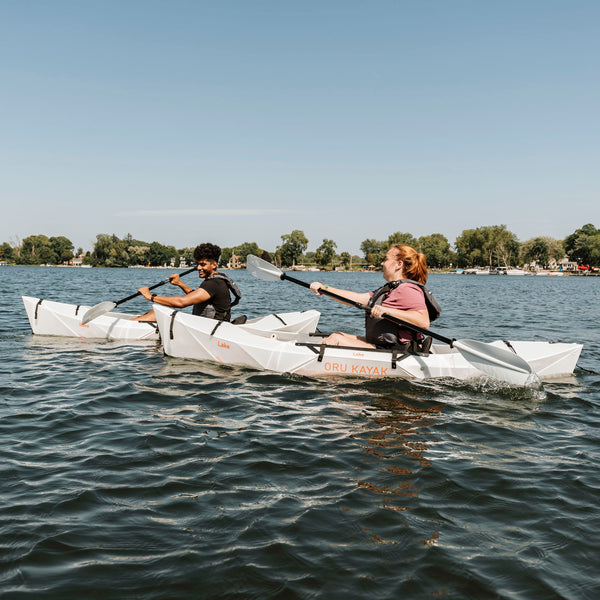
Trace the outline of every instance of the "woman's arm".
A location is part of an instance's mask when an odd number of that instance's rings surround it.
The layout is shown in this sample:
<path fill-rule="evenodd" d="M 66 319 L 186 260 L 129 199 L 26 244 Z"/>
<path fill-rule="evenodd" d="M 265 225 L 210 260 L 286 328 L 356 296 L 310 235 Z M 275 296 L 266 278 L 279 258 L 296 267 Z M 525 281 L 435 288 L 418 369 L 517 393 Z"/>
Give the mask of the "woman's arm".
<path fill-rule="evenodd" d="M 366 305 L 370 299 L 370 293 L 359 293 L 348 290 L 339 289 L 319 282 L 312 282 L 309 288 L 317 295 L 324 295 L 320 290 L 325 290 L 347 299 L 353 302 L 357 302 Z M 349 304 L 335 298 L 333 299 L 343 304 Z"/>
<path fill-rule="evenodd" d="M 404 310 L 378 305 L 377 305 L 371 308 L 371 316 L 378 318 L 382 318 L 386 314 L 422 328 L 427 329 L 430 327 L 430 322 L 429 315 L 427 310 Z"/>

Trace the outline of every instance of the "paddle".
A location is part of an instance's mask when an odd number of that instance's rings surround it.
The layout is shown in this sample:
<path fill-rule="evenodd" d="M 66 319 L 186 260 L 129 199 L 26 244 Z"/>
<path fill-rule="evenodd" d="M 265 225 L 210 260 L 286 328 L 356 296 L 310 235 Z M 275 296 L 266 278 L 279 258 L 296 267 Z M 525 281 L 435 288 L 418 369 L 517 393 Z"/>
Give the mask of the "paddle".
<path fill-rule="evenodd" d="M 84 325 L 96 318 L 112 310 L 119 305 L 137 297 L 141 295 L 140 292 L 136 292 L 136 293 L 117 301 L 104 301 L 87 310 L 82 319 L 81 324 Z M 171 280 L 168 278 L 160 282 L 149 287 L 150 290 L 154 289 L 167 283 Z M 196 266 L 187 270 L 180 274 L 180 277 L 197 270 Z"/>
<path fill-rule="evenodd" d="M 482 342 L 469 339 L 457 340 L 446 337 L 389 315 L 383 315 L 383 318 L 408 329 L 427 335 L 452 347 L 457 349 L 465 359 L 487 375 L 514 385 L 526 385 L 536 381 L 537 377 L 527 362 L 513 352 Z M 310 284 L 288 275 L 274 265 L 263 260 L 253 255 L 247 255 L 247 270 L 254 276 L 265 281 L 286 280 L 310 289 Z M 350 300 L 321 287 L 319 292 L 347 304 L 360 308 L 370 314 L 371 308 L 363 304 Z"/>

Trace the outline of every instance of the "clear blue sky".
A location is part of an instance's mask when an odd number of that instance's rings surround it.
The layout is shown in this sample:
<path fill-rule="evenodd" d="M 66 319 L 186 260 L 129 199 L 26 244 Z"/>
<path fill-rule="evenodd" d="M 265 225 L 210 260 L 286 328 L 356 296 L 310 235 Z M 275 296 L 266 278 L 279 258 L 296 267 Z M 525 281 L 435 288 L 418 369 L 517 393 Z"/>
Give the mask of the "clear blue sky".
<path fill-rule="evenodd" d="M 339 251 L 358 253 L 362 239 L 384 239 L 397 230 L 419 236 L 442 232 L 452 244 L 463 229 L 504 224 L 523 241 L 542 234 L 561 239 L 588 222 L 600 227 L 600 3 L 596 0 L 426 0 L 416 1 L 295 0 L 89 0 L 0 0 L 0 243 L 38 233 L 67 236 L 78 246 L 91 250 L 97 233 L 109 233 L 184 247 L 208 240 L 229 247 L 249 240 L 271 251 L 292 228 L 304 230 L 313 251 L 325 237 L 335 240 Z"/>

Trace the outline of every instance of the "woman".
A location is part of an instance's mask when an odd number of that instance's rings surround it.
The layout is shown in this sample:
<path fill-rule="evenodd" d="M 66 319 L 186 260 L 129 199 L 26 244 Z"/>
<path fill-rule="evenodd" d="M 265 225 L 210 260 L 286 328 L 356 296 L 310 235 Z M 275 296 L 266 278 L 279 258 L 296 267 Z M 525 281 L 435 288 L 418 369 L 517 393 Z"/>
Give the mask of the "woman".
<path fill-rule="evenodd" d="M 395 245 L 390 248 L 381 264 L 386 285 L 373 292 L 361 293 L 338 289 L 314 281 L 310 287 L 318 296 L 323 288 L 349 300 L 371 306 L 371 313 L 366 318 L 365 336 L 358 336 L 341 332 L 333 333 L 324 340 L 325 344 L 368 348 L 383 347 L 407 347 L 413 341 L 422 339 L 421 335 L 382 318 L 384 314 L 392 316 L 425 329 L 430 327 L 430 315 L 425 297 L 427 290 L 422 288 L 427 280 L 426 256 L 405 245 Z"/>

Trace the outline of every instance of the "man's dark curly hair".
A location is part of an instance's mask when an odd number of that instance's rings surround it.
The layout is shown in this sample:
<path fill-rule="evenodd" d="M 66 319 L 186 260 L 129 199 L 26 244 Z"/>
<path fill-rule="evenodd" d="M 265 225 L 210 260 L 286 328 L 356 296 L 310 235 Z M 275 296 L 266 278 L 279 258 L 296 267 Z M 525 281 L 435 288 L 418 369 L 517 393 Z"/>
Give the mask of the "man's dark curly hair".
<path fill-rule="evenodd" d="M 213 260 L 218 262 L 221 254 L 221 248 L 214 244 L 208 243 L 204 243 L 197 246 L 194 250 L 194 258 L 197 262 L 201 260 Z"/>

